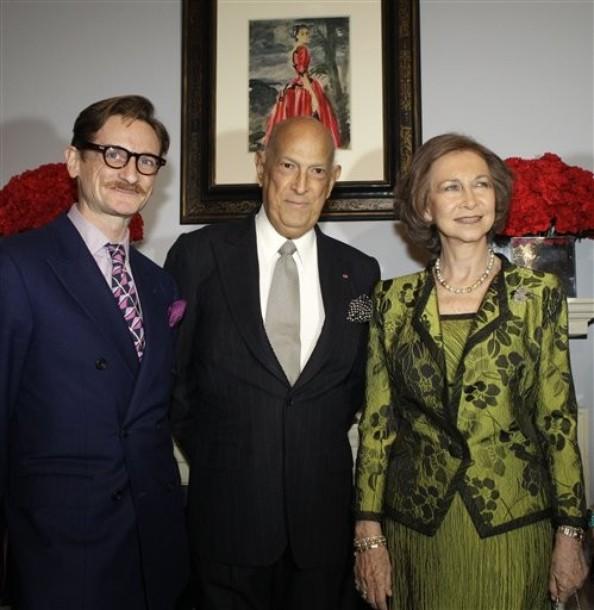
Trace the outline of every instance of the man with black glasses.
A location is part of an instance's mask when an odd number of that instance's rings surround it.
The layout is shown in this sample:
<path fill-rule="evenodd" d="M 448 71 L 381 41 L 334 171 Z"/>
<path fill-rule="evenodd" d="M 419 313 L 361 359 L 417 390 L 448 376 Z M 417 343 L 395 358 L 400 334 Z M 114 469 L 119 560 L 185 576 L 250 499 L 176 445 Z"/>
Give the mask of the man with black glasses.
<path fill-rule="evenodd" d="M 170 276 L 128 244 L 130 218 L 146 205 L 170 141 L 165 127 L 155 118 L 152 103 L 141 96 L 124 96 L 100 101 L 83 110 L 75 121 L 73 139 L 65 154 L 68 171 L 78 184 L 78 202 L 65 214 L 43 228 L 0 241 L 0 497 L 5 507 L 16 578 L 17 608 L 24 610 L 172 610 L 185 585 L 188 571 L 182 495 L 167 418 L 176 323 L 183 309 Z"/>

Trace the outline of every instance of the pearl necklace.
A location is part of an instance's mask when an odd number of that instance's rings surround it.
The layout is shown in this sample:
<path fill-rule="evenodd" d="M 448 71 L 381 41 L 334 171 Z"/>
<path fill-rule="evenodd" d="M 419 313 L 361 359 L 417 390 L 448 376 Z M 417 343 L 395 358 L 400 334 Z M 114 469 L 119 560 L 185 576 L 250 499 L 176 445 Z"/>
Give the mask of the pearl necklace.
<path fill-rule="evenodd" d="M 469 286 L 457 288 L 452 287 L 443 277 L 441 274 L 440 263 L 440 258 L 437 258 L 434 265 L 434 270 L 436 278 L 440 285 L 444 287 L 448 291 L 455 294 L 466 294 L 471 292 L 482 286 L 489 276 L 493 268 L 495 260 L 495 252 L 491 247 L 489 250 L 489 256 L 486 268 L 482 274 L 474 283 Z"/>

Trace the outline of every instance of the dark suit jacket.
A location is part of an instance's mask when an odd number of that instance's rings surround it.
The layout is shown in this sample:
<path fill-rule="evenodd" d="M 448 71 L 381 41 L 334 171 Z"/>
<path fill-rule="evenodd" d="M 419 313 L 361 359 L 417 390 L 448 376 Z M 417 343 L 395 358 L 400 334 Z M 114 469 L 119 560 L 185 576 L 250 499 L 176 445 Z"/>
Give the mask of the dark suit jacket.
<path fill-rule="evenodd" d="M 175 277 L 184 297 L 189 300 L 188 312 L 180 330 L 176 391 L 172 414 L 174 434 L 190 461 L 189 522 L 194 551 L 201 557 L 235 565 L 268 565 L 280 557 L 289 544 L 299 566 L 320 566 L 343 560 L 352 536 L 351 525 L 352 458 L 347 433 L 357 409 L 361 407 L 368 323 L 347 322 L 348 304 L 359 295 L 368 294 L 380 275 L 376 260 L 317 231 L 319 273 L 326 320 L 315 349 L 294 387 L 290 386 L 267 339 L 261 313 L 255 227 L 253 217 L 238 223 L 211 226 L 180 237 L 170 252 L 165 266 Z"/>
<path fill-rule="evenodd" d="M 72 223 L 63 215 L 45 228 L 0 241 L 0 495 L 6 506 L 9 533 L 24 610 L 134 610 L 148 607 L 152 610 L 170 610 L 188 575 L 182 496 L 167 416 L 174 351 L 174 330 L 168 327 L 168 308 L 177 294 L 171 277 L 131 247 L 130 260 L 143 310 L 147 347 L 140 367 L 127 327 L 106 282 Z"/>

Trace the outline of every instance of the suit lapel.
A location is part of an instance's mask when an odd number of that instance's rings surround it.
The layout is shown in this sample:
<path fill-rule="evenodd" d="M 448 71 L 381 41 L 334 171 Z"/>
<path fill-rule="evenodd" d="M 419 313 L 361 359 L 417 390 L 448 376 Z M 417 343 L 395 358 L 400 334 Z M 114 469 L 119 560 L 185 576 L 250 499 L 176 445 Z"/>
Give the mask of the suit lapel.
<path fill-rule="evenodd" d="M 431 375 L 434 369 L 438 374 L 433 378 L 434 392 L 442 398 L 436 401 L 430 414 L 451 437 L 462 439 L 456 425 L 457 410 L 456 397 L 451 397 L 448 383 L 444 348 L 436 289 L 430 267 L 425 270 L 419 291 L 419 295 L 413 311 L 412 325 L 418 338 L 419 345 L 414 349 L 427 349 L 429 356 L 429 371 L 418 370 L 420 374 L 424 376 Z"/>
<path fill-rule="evenodd" d="M 135 375 L 138 368 L 138 359 L 126 324 L 110 289 L 79 234 L 67 217 L 63 215 L 51 227 L 55 232 L 59 250 L 48 257 L 48 263 L 59 281 L 92 321 L 95 327 L 114 345 L 130 372 Z"/>
<path fill-rule="evenodd" d="M 163 345 L 165 338 L 163 335 L 164 324 L 160 323 L 159 316 L 164 314 L 157 294 L 160 285 L 155 285 L 154 278 L 151 273 L 145 262 L 139 254 L 134 248 L 130 248 L 130 261 L 134 279 L 140 301 L 142 312 L 146 346 L 143 356 L 143 369 L 150 365 L 155 349 L 159 349 L 159 345 Z"/>
<path fill-rule="evenodd" d="M 254 218 L 250 217 L 245 221 L 231 226 L 226 240 L 222 240 L 213 244 L 214 255 L 224 293 L 237 329 L 252 353 L 268 370 L 281 380 L 288 383 L 285 375 L 272 349 L 264 328 L 259 291 L 259 273 Z"/>
<path fill-rule="evenodd" d="M 481 342 L 498 327 L 505 323 L 510 314 L 507 299 L 507 293 L 505 287 L 506 259 L 502 259 L 502 269 L 493 280 L 486 293 L 472 325 L 463 353 L 462 360 L 475 345 Z"/>
<path fill-rule="evenodd" d="M 334 350 L 335 343 L 344 339 L 346 329 L 348 304 L 350 300 L 356 296 L 352 293 L 350 277 L 351 273 L 350 266 L 346 266 L 342 259 L 338 258 L 330 240 L 316 227 L 319 277 L 325 316 L 321 332 L 315 347 L 301 374 L 296 383 L 296 387 L 307 383 L 322 367 Z"/>
<path fill-rule="evenodd" d="M 421 341 L 428 349 L 433 359 L 437 364 L 444 378 L 446 377 L 445 358 L 443 347 L 443 342 L 436 291 L 431 272 L 427 269 L 423 278 L 419 296 L 414 309 L 412 323 L 415 330 L 421 339 Z"/>
<path fill-rule="evenodd" d="M 139 408 L 146 407 L 146 401 L 140 403 L 137 399 L 140 391 L 149 387 L 157 369 L 166 363 L 160 351 L 169 349 L 168 344 L 172 339 L 167 335 L 169 328 L 163 319 L 165 296 L 162 297 L 158 294 L 161 288 L 161 284 L 155 282 L 155 274 L 151 267 L 134 248 L 130 248 L 130 262 L 136 287 L 141 305 L 145 337 L 145 349 L 142 361 L 134 387 L 134 391 L 129 402 L 123 405 L 122 418 L 129 419 L 136 416 Z"/>

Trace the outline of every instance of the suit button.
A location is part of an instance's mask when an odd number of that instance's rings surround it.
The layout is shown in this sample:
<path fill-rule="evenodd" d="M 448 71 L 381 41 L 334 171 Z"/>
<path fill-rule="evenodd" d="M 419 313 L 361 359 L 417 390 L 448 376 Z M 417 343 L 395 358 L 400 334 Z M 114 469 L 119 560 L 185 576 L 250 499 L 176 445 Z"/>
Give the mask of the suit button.
<path fill-rule="evenodd" d="M 122 497 L 122 492 L 121 490 L 117 490 L 113 492 L 111 496 L 113 501 L 120 501 Z"/>
<path fill-rule="evenodd" d="M 128 436 L 128 431 L 125 429 L 121 429 L 119 434 L 120 438 L 127 438 Z"/>
<path fill-rule="evenodd" d="M 95 364 L 95 368 L 98 370 L 105 370 L 107 367 L 107 360 L 104 358 L 100 358 L 96 360 Z"/>

